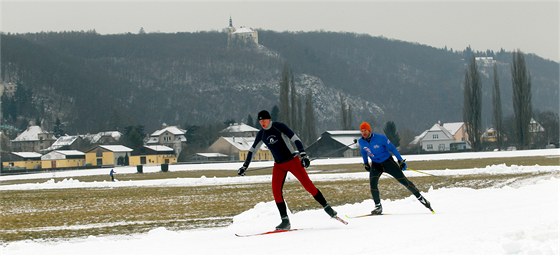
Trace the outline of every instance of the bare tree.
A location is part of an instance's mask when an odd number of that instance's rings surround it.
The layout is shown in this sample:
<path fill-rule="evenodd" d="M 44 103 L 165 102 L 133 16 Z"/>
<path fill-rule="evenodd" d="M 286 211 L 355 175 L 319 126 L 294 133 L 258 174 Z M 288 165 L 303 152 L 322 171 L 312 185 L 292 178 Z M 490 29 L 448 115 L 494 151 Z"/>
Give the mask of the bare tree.
<path fill-rule="evenodd" d="M 531 90 L 531 79 L 525 63 L 524 54 L 518 50 L 513 53 L 512 74 L 513 99 L 514 119 L 514 130 L 518 145 L 524 149 L 528 148 L 530 143 L 529 124 L 532 117 Z"/>
<path fill-rule="evenodd" d="M 481 114 L 481 100 L 482 96 L 481 89 L 481 80 L 477 68 L 475 56 L 472 56 L 465 72 L 464 89 L 463 121 L 465 122 L 469 142 L 472 148 L 476 151 L 480 150 L 481 145 L 480 140 Z"/>
<path fill-rule="evenodd" d="M 300 131 L 298 125 L 297 127 L 297 123 L 298 115 L 297 117 L 298 109 L 297 111 L 298 106 L 297 101 L 297 92 L 295 88 L 295 85 L 293 73 L 291 71 L 290 88 L 290 106 L 289 104 L 290 112 L 290 125 L 292 125 L 296 130 L 298 132 Z"/>
<path fill-rule="evenodd" d="M 279 103 L 279 121 L 285 122 L 286 124 L 290 125 L 290 104 L 289 93 L 290 87 L 289 83 L 290 71 L 288 65 L 284 63 L 284 66 L 280 82 Z"/>
<path fill-rule="evenodd" d="M 343 97 L 341 93 L 339 95 L 341 110 L 342 125 L 342 129 L 347 130 L 353 129 L 352 128 L 352 119 L 351 115 L 352 112 L 350 107 L 347 103 L 345 98 Z"/>
<path fill-rule="evenodd" d="M 496 134 L 497 138 L 496 137 L 497 148 L 501 150 L 503 143 L 503 138 L 502 134 L 503 130 L 503 119 L 501 99 L 498 72 L 497 66 L 494 62 L 493 70 L 494 80 L 494 84 L 492 97 L 493 101 L 493 116 L 494 126 L 496 130 Z"/>
<path fill-rule="evenodd" d="M 317 137 L 316 128 L 315 116 L 313 106 L 313 100 L 311 91 L 310 90 L 306 93 L 305 110 L 305 124 L 304 129 L 305 133 L 304 134 L 305 138 L 303 138 L 306 144 L 308 145 L 314 141 Z"/>

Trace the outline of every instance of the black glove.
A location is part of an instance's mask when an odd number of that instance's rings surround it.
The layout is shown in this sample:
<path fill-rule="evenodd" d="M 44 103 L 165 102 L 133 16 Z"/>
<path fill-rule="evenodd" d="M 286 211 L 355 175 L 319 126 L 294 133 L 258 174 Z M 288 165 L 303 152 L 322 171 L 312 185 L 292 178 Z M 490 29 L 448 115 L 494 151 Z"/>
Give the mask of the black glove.
<path fill-rule="evenodd" d="M 371 165 L 370 167 L 369 163 L 365 163 L 364 165 L 364 169 L 369 172 L 371 171 Z"/>
<path fill-rule="evenodd" d="M 300 157 L 302 166 L 305 168 L 309 167 L 310 165 L 310 160 L 306 153 L 305 152 L 301 152 L 303 153 L 300 153 Z"/>
<path fill-rule="evenodd" d="M 398 164 L 402 171 L 405 171 L 407 168 L 406 159 L 402 159 L 404 160 L 400 160 L 399 159 Z"/>
<path fill-rule="evenodd" d="M 239 168 L 238 171 L 238 175 L 241 176 L 245 176 L 245 172 L 247 169 L 247 167 L 245 166 L 243 166 Z"/>

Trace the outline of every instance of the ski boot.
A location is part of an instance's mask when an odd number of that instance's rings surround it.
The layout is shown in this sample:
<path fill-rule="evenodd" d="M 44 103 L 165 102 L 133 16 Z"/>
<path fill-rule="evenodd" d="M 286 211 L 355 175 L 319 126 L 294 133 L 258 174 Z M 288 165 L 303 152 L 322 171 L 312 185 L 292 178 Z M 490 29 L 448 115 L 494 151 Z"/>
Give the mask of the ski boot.
<path fill-rule="evenodd" d="M 282 222 L 277 226 L 276 225 L 276 230 L 290 230 L 291 228 L 290 222 L 288 217 L 286 216 L 281 218 Z"/>
<path fill-rule="evenodd" d="M 332 218 L 333 218 L 337 217 L 337 213 L 331 206 L 327 204 L 324 208 L 325 212 Z"/>
<path fill-rule="evenodd" d="M 427 208 L 433 213 L 435 213 L 433 209 L 432 210 L 431 205 L 429 201 L 425 199 L 421 194 L 420 196 L 416 198 Z"/>
<path fill-rule="evenodd" d="M 382 213 L 383 209 L 381 203 L 375 205 L 375 209 L 371 211 L 371 215 L 382 215 Z"/>

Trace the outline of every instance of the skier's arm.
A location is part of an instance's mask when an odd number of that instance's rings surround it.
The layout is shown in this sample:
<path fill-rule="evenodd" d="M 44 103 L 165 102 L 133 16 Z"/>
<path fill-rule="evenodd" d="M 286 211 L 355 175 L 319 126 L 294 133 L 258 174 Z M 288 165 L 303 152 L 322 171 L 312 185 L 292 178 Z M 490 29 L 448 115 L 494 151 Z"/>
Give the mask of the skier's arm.
<path fill-rule="evenodd" d="M 367 154 L 367 153 L 364 148 L 366 147 L 363 145 L 362 144 L 362 139 L 360 139 L 358 145 L 359 143 L 360 151 L 360 152 L 362 156 L 364 165 L 365 164 L 369 164 L 369 160 Z"/>
<path fill-rule="evenodd" d="M 256 136 L 256 138 L 253 144 L 249 150 L 243 165 L 247 169 L 252 159 L 253 155 L 260 147 L 262 143 L 262 133 L 263 132 L 259 131 Z"/>
<path fill-rule="evenodd" d="M 403 159 L 402 157 L 395 146 L 391 143 L 389 139 L 387 139 L 387 143 L 386 148 L 396 157 L 398 161 L 402 161 Z"/>
<path fill-rule="evenodd" d="M 305 154 L 305 150 L 302 142 L 298 136 L 287 126 L 284 124 L 280 123 L 276 123 L 278 130 L 286 135 L 296 146 L 300 154 Z"/>

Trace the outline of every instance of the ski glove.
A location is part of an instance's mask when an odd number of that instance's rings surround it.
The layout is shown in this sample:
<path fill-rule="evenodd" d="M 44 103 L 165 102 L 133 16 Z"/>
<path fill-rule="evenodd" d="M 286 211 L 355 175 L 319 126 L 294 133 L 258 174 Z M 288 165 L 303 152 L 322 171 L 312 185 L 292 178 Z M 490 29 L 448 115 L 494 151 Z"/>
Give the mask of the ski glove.
<path fill-rule="evenodd" d="M 300 157 L 301 163 L 304 168 L 308 168 L 310 165 L 310 160 L 306 153 L 304 152 L 303 151 L 300 155 Z"/>
<path fill-rule="evenodd" d="M 406 159 L 403 159 L 398 161 L 399 166 L 403 172 L 404 171 L 407 169 Z"/>
<path fill-rule="evenodd" d="M 245 166 L 243 166 L 239 168 L 238 171 L 238 175 L 241 176 L 245 176 L 245 172 L 247 169 L 247 167 Z"/>
<path fill-rule="evenodd" d="M 369 172 L 371 171 L 371 165 L 370 167 L 369 163 L 365 163 L 364 165 L 364 169 Z"/>

